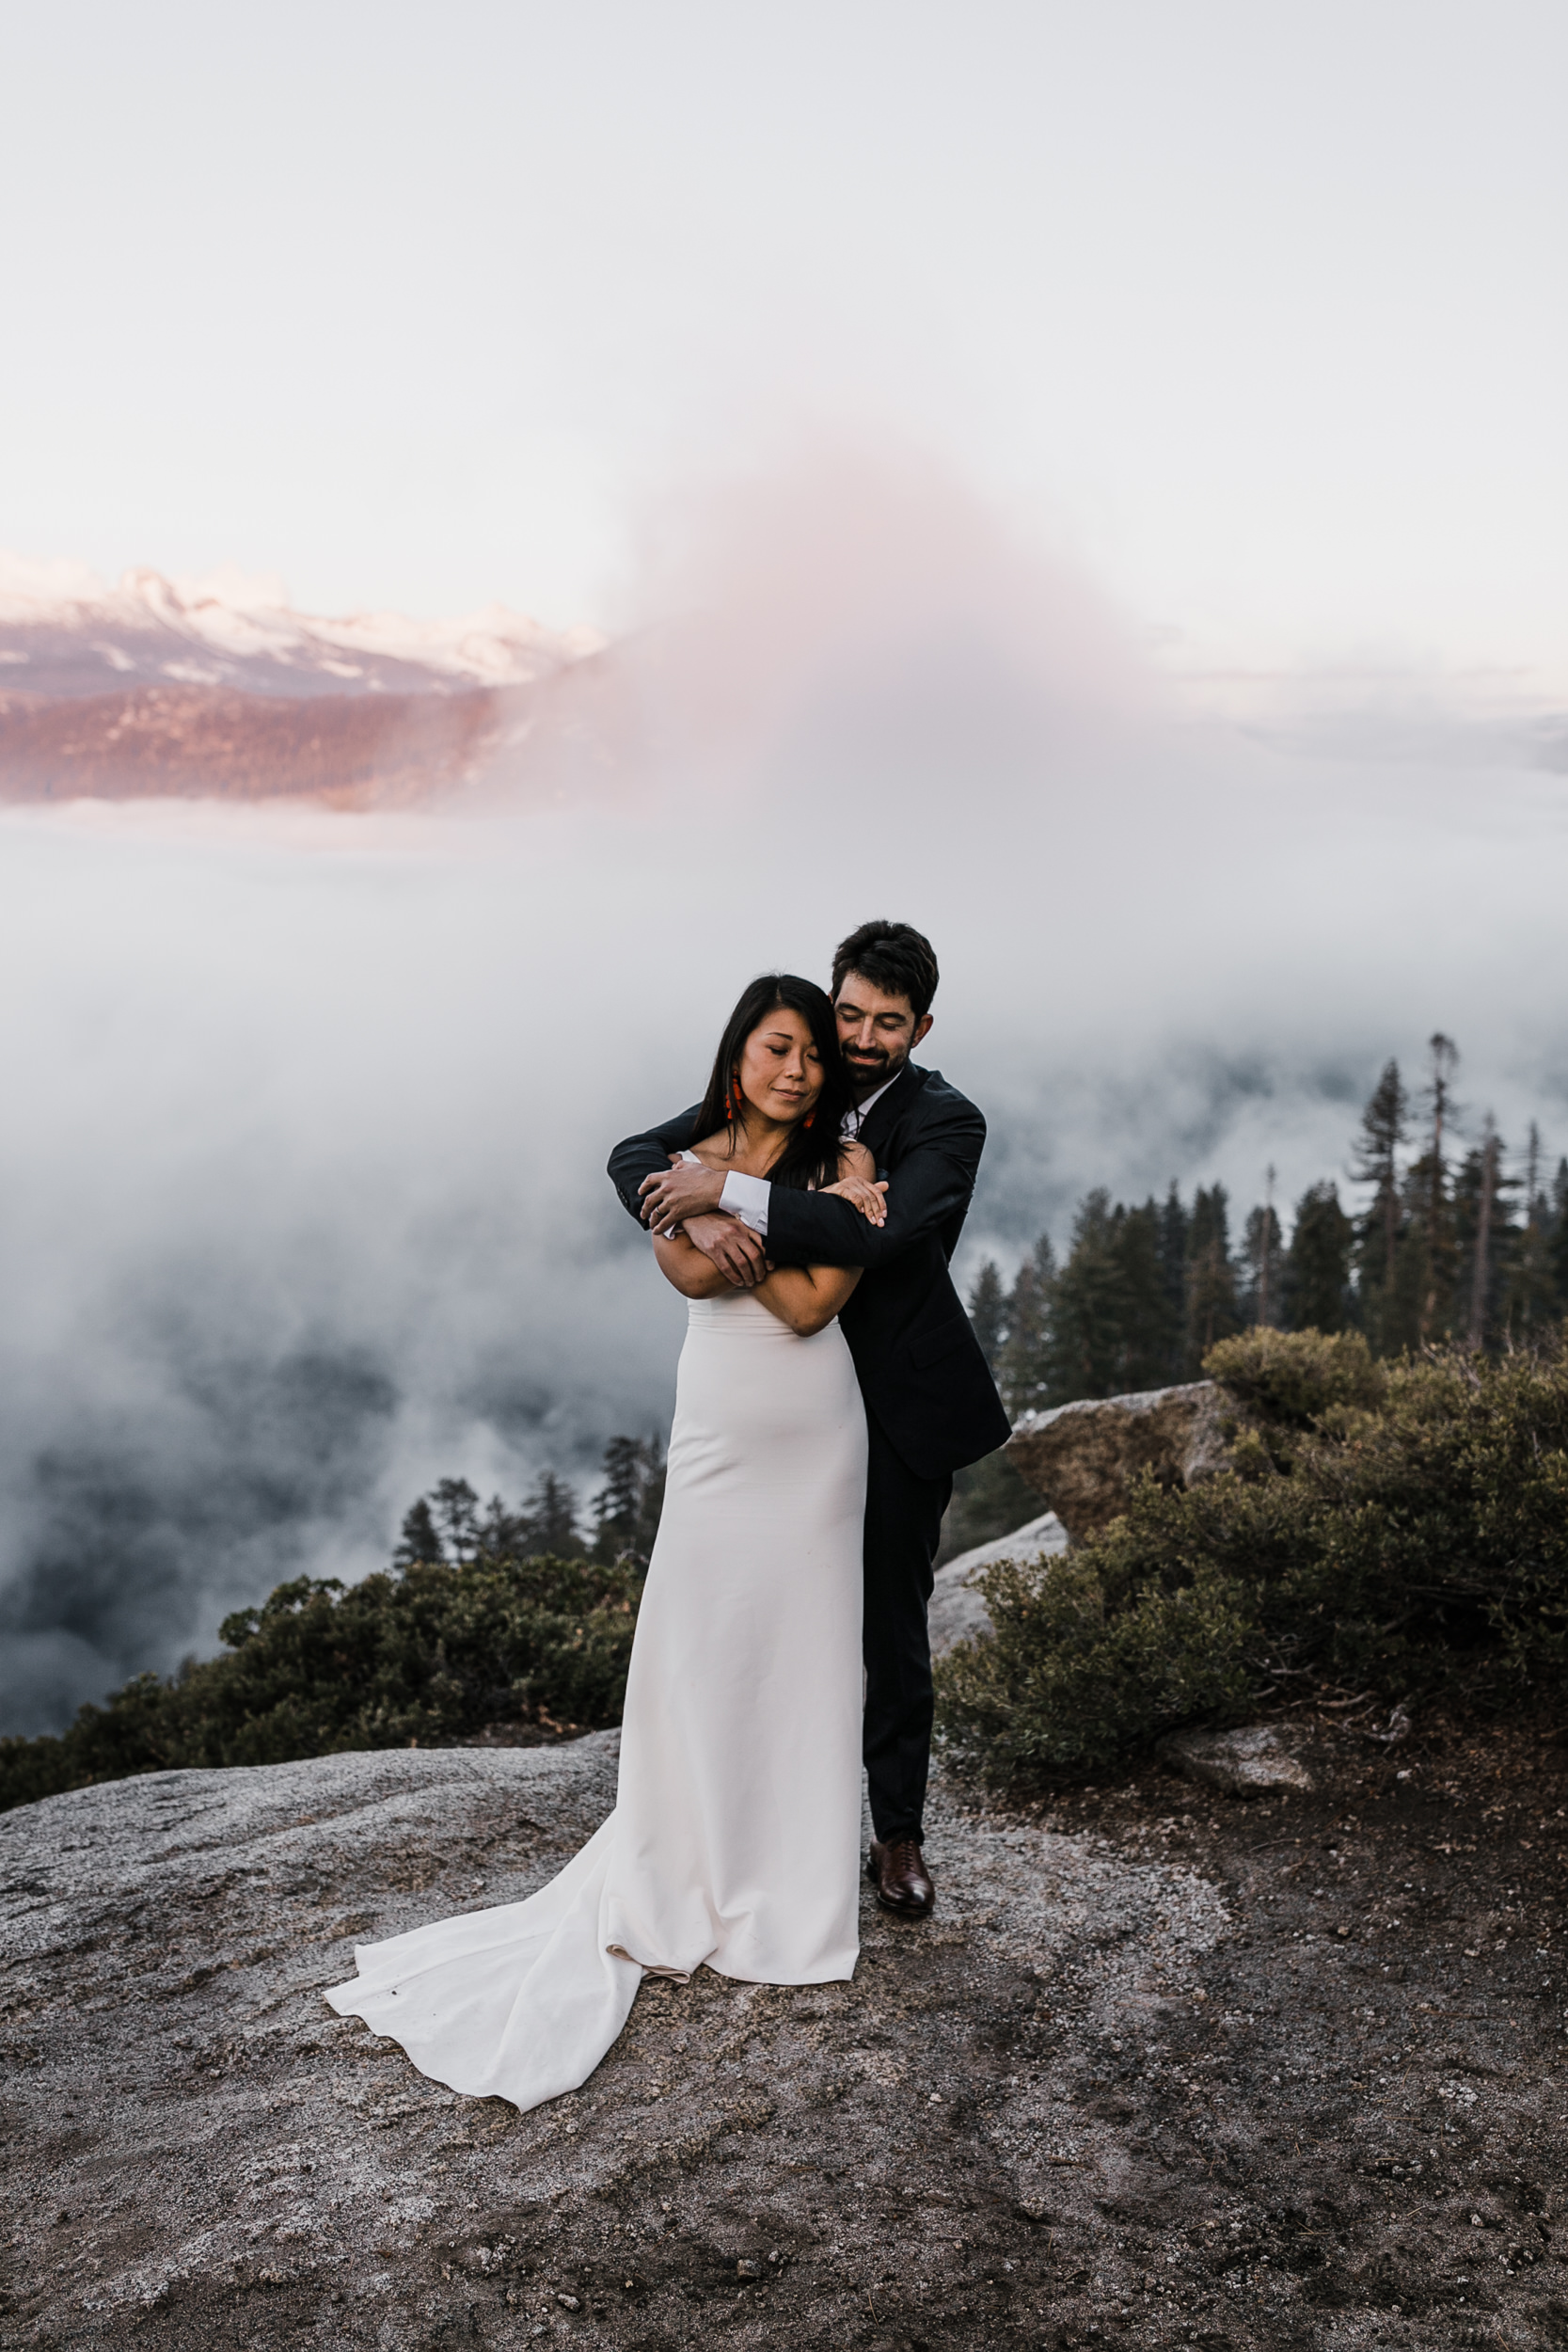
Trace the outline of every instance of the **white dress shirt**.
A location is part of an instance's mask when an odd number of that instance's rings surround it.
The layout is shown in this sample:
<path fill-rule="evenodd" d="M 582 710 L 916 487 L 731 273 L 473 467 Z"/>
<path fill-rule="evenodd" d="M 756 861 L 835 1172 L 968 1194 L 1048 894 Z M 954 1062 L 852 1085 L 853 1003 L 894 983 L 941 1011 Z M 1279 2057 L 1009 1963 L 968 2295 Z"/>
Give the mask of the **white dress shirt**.
<path fill-rule="evenodd" d="M 771 1185 L 768 1180 L 735 1170 L 726 1176 L 719 1206 L 765 1238 L 768 1232 Z M 841 1135 L 849 1140 L 857 1137 L 868 1113 L 900 1073 L 896 1073 L 858 1105 L 852 1105 L 845 1112 L 841 1124 Z"/>

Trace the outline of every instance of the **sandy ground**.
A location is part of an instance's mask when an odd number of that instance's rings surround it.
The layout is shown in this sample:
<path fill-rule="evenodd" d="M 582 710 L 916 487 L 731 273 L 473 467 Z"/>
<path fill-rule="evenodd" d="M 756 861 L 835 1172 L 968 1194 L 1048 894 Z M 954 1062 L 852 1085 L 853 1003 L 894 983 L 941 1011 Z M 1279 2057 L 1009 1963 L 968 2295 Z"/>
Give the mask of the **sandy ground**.
<path fill-rule="evenodd" d="M 448 2094 L 319 2000 L 358 1941 L 541 1883 L 600 1818 L 613 1792 L 614 1734 L 547 1750 L 398 1752 L 237 1772 L 161 1774 L 0 1816 L 7 2233 L 1 2344 L 198 2347 L 538 2345 L 897 2347 L 1568 2345 L 1568 1984 L 1559 1973 L 1568 1754 L 1524 1732 L 1418 1731 L 1395 1750 L 1310 1723 L 1291 1733 L 1320 1792 L 1235 1802 L 1148 1769 L 1126 1782 L 1036 1808 L 974 1807 L 957 1788 L 938 1791 L 929 1849 L 942 1894 L 935 1920 L 909 1927 L 867 1910 L 854 1984 L 793 1993 L 699 1979 L 644 1990 L 624 2040 L 580 2094 L 529 2116 Z"/>

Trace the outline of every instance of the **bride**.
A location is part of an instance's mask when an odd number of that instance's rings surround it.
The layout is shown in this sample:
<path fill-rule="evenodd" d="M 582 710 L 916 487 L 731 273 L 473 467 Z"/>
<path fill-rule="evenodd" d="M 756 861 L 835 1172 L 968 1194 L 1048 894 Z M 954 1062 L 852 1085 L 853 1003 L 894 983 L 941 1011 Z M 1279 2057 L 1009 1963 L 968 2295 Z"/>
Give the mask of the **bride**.
<path fill-rule="evenodd" d="M 465 2094 L 505 2097 L 523 2110 L 578 2087 L 617 2039 L 645 1973 L 685 1979 L 701 1964 L 744 1981 L 803 1985 L 850 1978 L 857 1961 L 861 1772 L 863 1531 L 867 1440 L 863 1405 L 837 1315 L 860 1277 L 858 1268 L 778 1268 L 752 1290 L 736 1289 L 678 1232 L 654 1242 L 661 1272 L 691 1303 L 678 1374 L 666 1495 L 630 1660 L 614 1812 L 560 1875 L 528 1900 L 435 1922 L 356 1951 L 358 1978 L 326 1993 L 333 2008 L 398 2041 L 420 2072 Z M 885 1207 L 869 1152 L 839 1134 L 849 1099 L 830 997 L 805 978 L 771 974 L 746 989 L 720 1042 L 690 1158 L 788 1186 L 840 1193 L 879 1223 Z"/>

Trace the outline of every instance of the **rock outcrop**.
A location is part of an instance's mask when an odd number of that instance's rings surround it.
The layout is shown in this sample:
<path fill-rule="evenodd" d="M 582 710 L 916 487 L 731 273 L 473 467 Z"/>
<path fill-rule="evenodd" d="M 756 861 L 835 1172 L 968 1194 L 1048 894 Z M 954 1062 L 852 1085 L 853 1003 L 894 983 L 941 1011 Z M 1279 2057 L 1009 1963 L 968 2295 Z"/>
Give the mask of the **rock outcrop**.
<path fill-rule="evenodd" d="M 1015 1820 L 964 1817 L 938 1788 L 927 1822 L 940 1913 L 917 1930 L 864 1906 L 862 1960 L 853 1983 L 778 1990 L 715 1979 L 644 1987 L 622 2040 L 581 2092 L 522 2117 L 503 2102 L 463 2099 L 417 2074 L 398 2048 L 326 2010 L 321 1991 L 353 1973 L 352 1947 L 448 1912 L 519 1898 L 556 1872 L 613 1802 L 617 1734 L 547 1750 L 388 1751 L 246 1770 L 166 1772 L 68 1794 L 0 1817 L 0 2009 L 11 2235 L 0 2338 L 7 2345 L 145 2345 L 152 2352 L 373 2344 L 387 2352 L 569 2339 L 624 2349 L 705 2341 L 812 2347 L 882 2341 L 1008 2342 L 1016 2320 L 1033 2337 L 1062 2245 L 1099 2233 L 1097 2200 L 1132 2194 L 1148 2163 L 1076 2090 L 1079 2040 L 1051 2019 L 1082 2009 L 1091 2040 L 1120 2031 L 1137 1985 L 1180 1990 L 1227 1931 L 1221 1898 L 1204 1876 Z"/>
<path fill-rule="evenodd" d="M 1069 1547 L 1067 1531 L 1054 1512 L 1047 1512 L 1005 1536 L 959 1555 L 937 1571 L 927 1616 L 933 1655 L 941 1655 L 958 1641 L 990 1629 L 990 1621 L 984 1602 L 973 1581 L 977 1571 L 1006 1559 L 1028 1565 L 1061 1553 Z"/>
<path fill-rule="evenodd" d="M 1308 1769 L 1292 1754 L 1290 1745 L 1274 1725 L 1252 1725 L 1226 1731 L 1192 1731 L 1170 1734 L 1159 1743 L 1157 1754 L 1175 1771 L 1232 1796 L 1251 1796 L 1276 1790 L 1310 1791 L 1317 1786 Z"/>
<path fill-rule="evenodd" d="M 1568 2162 L 1557 2000 L 1538 1996 L 1560 1861 L 1538 1823 L 1565 1794 L 1560 1754 L 1507 1725 L 1397 1751 L 1321 1722 L 1306 1742 L 1318 1792 L 1285 1789 L 1239 1805 L 1149 1769 L 1111 1789 L 1063 1794 L 1053 1815 L 968 1809 L 939 1778 L 927 1819 L 939 1911 L 914 1927 L 866 1908 L 854 1981 L 786 1990 L 698 1978 L 643 1989 L 622 2041 L 578 2094 L 530 2114 L 448 2093 L 320 1997 L 352 1968 L 352 1944 L 536 1887 L 594 1825 L 614 1793 L 615 1735 L 549 1750 L 394 1751 L 234 1772 L 177 1772 L 79 1791 L 0 1817 L 0 2103 L 8 2201 L 0 2345 L 36 2352 L 447 2352 L 451 2348 L 774 2352 L 1193 2344 L 1252 2352 L 1371 2344 L 1559 2345 L 1568 2273 L 1555 2215 Z"/>
<path fill-rule="evenodd" d="M 1189 1486 L 1228 1466 L 1228 1449 L 1221 1423 L 1228 1408 L 1215 1382 L 1203 1381 L 1100 1400 L 1079 1401 L 1028 1415 L 1019 1423 L 1006 1449 L 1007 1458 L 1062 1522 L 1074 1543 L 1101 1530 L 1124 1509 L 1129 1483 L 1139 1472 L 1151 1471 L 1161 1485 Z"/>

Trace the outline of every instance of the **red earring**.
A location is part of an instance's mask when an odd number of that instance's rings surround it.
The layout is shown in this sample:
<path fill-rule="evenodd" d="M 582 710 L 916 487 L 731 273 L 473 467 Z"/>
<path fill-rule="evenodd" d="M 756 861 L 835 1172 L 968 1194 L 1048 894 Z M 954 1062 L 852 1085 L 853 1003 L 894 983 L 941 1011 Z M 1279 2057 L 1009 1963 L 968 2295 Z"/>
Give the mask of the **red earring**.
<path fill-rule="evenodd" d="M 809 1130 L 814 1122 L 816 1114 L 815 1107 L 806 1117 L 803 1122 L 805 1128 Z"/>

